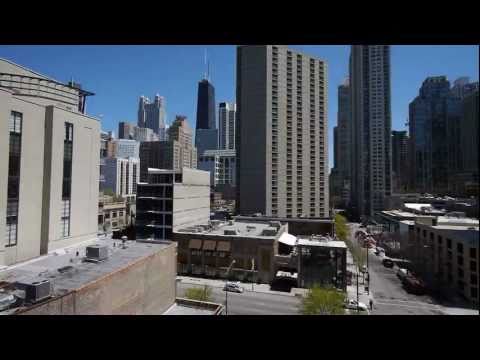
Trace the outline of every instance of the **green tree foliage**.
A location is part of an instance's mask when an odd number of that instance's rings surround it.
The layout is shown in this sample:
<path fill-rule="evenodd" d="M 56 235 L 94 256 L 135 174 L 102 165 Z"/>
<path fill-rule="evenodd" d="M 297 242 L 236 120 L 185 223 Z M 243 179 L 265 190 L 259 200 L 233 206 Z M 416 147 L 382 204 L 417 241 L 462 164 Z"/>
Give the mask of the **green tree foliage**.
<path fill-rule="evenodd" d="M 318 285 L 314 285 L 309 291 L 306 297 L 303 299 L 301 307 L 301 313 L 305 315 L 341 315 L 345 314 L 344 306 L 345 294 L 333 288 L 318 287 Z"/>
<path fill-rule="evenodd" d="M 185 293 L 185 297 L 191 300 L 204 301 L 209 302 L 211 301 L 212 291 L 211 287 L 207 286 L 201 288 L 195 287 L 187 289 Z"/>
<path fill-rule="evenodd" d="M 345 242 L 358 266 L 360 267 L 364 265 L 366 261 L 366 249 L 361 248 L 358 243 L 350 237 L 355 235 L 350 233 L 347 224 L 346 218 L 339 214 L 335 214 L 335 228 L 337 237 L 341 240 Z"/>

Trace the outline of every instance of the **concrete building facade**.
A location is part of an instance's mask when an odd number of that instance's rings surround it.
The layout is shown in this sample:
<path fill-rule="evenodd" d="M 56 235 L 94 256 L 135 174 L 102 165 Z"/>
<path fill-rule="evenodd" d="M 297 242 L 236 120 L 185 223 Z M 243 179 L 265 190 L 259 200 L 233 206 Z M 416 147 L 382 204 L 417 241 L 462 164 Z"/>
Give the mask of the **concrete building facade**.
<path fill-rule="evenodd" d="M 137 184 L 140 178 L 140 164 L 138 158 L 122 158 L 117 157 L 113 158 L 109 158 L 105 159 L 105 163 L 104 176 L 105 176 L 104 189 L 111 189 L 116 195 L 129 200 L 133 200 L 135 198 L 137 189 Z"/>
<path fill-rule="evenodd" d="M 271 216 L 296 217 L 300 216 L 313 217 L 329 217 L 328 163 L 327 144 L 327 64 L 323 61 L 289 49 L 285 46 L 261 45 L 263 46 L 237 46 L 237 125 L 236 129 L 237 163 L 237 212 L 246 215 L 259 212 Z"/>
<path fill-rule="evenodd" d="M 219 139 L 218 148 L 228 150 L 236 150 L 235 141 L 236 115 L 236 104 L 234 103 L 223 102 L 219 104 Z"/>
<path fill-rule="evenodd" d="M 391 195 L 392 190 L 391 167 L 391 113 L 390 84 L 390 47 L 385 45 L 368 46 L 364 45 L 352 45 L 350 59 L 350 78 L 352 113 L 352 165 L 351 202 L 353 213 L 358 217 L 372 217 L 375 212 L 383 210 L 385 203 L 385 198 Z"/>
<path fill-rule="evenodd" d="M 225 185 L 236 186 L 236 154 L 235 150 L 207 150 L 199 158 L 198 169 L 210 172 L 210 180 L 211 186 L 216 187 L 219 185 Z"/>
<path fill-rule="evenodd" d="M 192 135 L 192 131 L 188 124 L 185 116 L 177 116 L 176 119 L 169 128 L 168 141 L 152 142 L 142 142 L 140 146 L 140 165 L 141 167 L 140 180 L 144 182 L 147 178 L 148 172 L 148 168 L 167 169 L 171 169 L 179 171 L 185 167 L 197 169 L 197 149 L 193 146 Z"/>
<path fill-rule="evenodd" d="M 184 168 L 180 171 L 161 169 L 149 169 L 147 178 L 147 182 L 138 183 L 137 203 L 136 232 L 137 239 L 153 238 L 157 240 L 172 240 L 172 232 L 178 228 L 208 222 L 210 215 L 210 182 L 209 173 L 199 170 Z"/>
<path fill-rule="evenodd" d="M 118 138 L 121 139 L 127 139 L 131 140 L 134 139 L 134 131 L 135 125 L 131 123 L 127 122 L 119 122 L 118 129 Z"/>
<path fill-rule="evenodd" d="M 151 102 L 147 97 L 141 96 L 139 100 L 138 117 L 137 126 L 143 128 L 150 128 L 159 136 L 159 140 L 162 141 L 166 140 L 165 135 L 166 106 L 164 97 L 162 97 L 157 94 L 153 102 Z"/>
<path fill-rule="evenodd" d="M 408 143 L 409 141 L 407 131 L 392 131 L 392 188 L 395 193 L 406 192 L 408 187 L 408 180 L 409 176 L 408 171 L 409 167 L 408 154 Z"/>
<path fill-rule="evenodd" d="M 42 255 L 61 247 L 84 241 L 96 236 L 99 183 L 100 126 L 98 119 L 85 115 L 85 94 L 92 94 L 83 91 L 75 84 L 66 85 L 6 60 L 0 59 L 0 235 L 0 265 L 9 265 Z"/>
<path fill-rule="evenodd" d="M 139 159 L 139 152 L 140 144 L 138 141 L 134 140 L 120 139 L 118 139 L 114 141 L 114 152 L 113 156 L 115 157 L 122 158 L 128 158 L 130 157 Z"/>

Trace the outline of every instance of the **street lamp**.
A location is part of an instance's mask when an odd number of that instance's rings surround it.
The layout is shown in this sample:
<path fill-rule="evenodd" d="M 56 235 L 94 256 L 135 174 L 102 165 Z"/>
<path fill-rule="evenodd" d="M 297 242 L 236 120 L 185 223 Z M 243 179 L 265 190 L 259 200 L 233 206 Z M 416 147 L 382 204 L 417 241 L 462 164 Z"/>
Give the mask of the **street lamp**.
<path fill-rule="evenodd" d="M 228 290 L 227 286 L 228 280 L 228 275 L 231 269 L 235 263 L 237 261 L 233 260 L 227 269 L 226 273 L 226 277 L 225 294 L 226 298 L 225 299 L 225 315 L 228 315 Z"/>

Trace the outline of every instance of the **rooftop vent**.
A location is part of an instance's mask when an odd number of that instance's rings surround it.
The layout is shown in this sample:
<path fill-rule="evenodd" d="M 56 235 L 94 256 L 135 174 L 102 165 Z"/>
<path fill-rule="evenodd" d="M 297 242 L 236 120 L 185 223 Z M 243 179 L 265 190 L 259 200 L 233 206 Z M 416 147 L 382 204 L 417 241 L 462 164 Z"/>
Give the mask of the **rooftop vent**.
<path fill-rule="evenodd" d="M 105 245 L 101 245 L 97 244 L 95 245 L 87 246 L 86 249 L 86 260 L 88 261 L 97 262 L 102 261 L 108 258 L 108 247 Z"/>
<path fill-rule="evenodd" d="M 38 280 L 19 282 L 16 283 L 16 288 L 20 290 L 25 290 L 25 301 L 28 303 L 36 303 L 51 297 L 52 293 L 52 288 L 50 280 L 44 279 L 42 280 Z"/>

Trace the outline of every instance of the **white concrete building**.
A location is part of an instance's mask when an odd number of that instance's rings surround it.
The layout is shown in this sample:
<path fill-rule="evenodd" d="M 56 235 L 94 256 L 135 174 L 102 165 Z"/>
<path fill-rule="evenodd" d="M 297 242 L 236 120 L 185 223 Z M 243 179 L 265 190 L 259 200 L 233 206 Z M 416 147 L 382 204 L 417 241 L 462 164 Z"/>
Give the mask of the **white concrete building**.
<path fill-rule="evenodd" d="M 109 158 L 105 159 L 105 163 L 104 176 L 105 176 L 104 189 L 111 189 L 118 196 L 128 199 L 135 198 L 136 194 L 137 186 L 140 176 L 140 166 L 138 158 L 120 158 Z"/>
<path fill-rule="evenodd" d="M 119 140 L 115 140 L 115 145 L 114 156 L 120 158 L 128 158 L 130 157 L 135 158 L 139 158 L 139 150 L 140 144 L 139 142 L 135 140 L 123 139 L 117 139 Z"/>
<path fill-rule="evenodd" d="M 212 186 L 223 185 L 228 185 L 235 186 L 236 182 L 236 154 L 235 150 L 206 150 L 203 155 L 199 157 L 198 169 L 210 172 L 210 182 Z"/>
<path fill-rule="evenodd" d="M 93 94 L 81 89 L 79 85 L 72 83 L 64 84 L 4 59 L 0 59 L 0 267 L 30 259 L 60 248 L 93 239 L 97 233 L 97 218 L 99 183 L 100 125 L 97 119 L 85 115 L 85 97 Z"/>
<path fill-rule="evenodd" d="M 152 129 L 148 128 L 134 127 L 134 140 L 139 141 L 137 142 L 142 142 L 159 141 L 159 136 Z"/>
<path fill-rule="evenodd" d="M 172 231 L 188 226 L 208 223 L 210 216 L 210 187 L 209 174 L 204 171 L 184 167 L 182 170 L 148 169 L 148 177 L 147 182 L 138 184 L 136 228 L 136 239 L 151 238 L 158 240 L 172 240 Z"/>
<path fill-rule="evenodd" d="M 236 103 L 231 103 L 223 102 L 219 104 L 219 142 L 218 149 L 235 149 L 235 138 L 236 116 Z"/>

